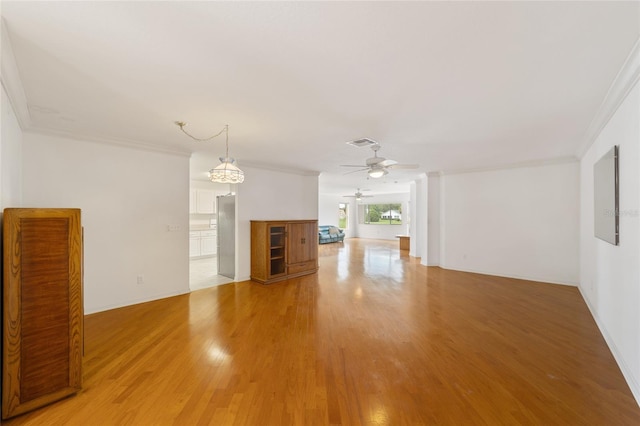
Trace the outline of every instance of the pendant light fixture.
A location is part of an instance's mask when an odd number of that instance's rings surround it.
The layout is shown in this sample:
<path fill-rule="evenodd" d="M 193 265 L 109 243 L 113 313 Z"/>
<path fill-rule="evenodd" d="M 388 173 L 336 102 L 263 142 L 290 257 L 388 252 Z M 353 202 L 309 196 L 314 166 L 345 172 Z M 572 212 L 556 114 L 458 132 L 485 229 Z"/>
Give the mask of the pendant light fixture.
<path fill-rule="evenodd" d="M 234 164 L 235 160 L 229 156 L 228 135 L 228 125 L 225 125 L 221 131 L 211 137 L 202 139 L 194 137 L 185 130 L 186 123 L 181 121 L 176 121 L 175 124 L 179 126 L 182 132 L 191 138 L 197 141 L 208 141 L 224 133 L 225 133 L 226 147 L 225 157 L 220 157 L 221 164 L 220 164 L 209 171 L 209 178 L 212 182 L 219 183 L 227 183 L 236 184 L 244 182 L 244 172 Z"/>

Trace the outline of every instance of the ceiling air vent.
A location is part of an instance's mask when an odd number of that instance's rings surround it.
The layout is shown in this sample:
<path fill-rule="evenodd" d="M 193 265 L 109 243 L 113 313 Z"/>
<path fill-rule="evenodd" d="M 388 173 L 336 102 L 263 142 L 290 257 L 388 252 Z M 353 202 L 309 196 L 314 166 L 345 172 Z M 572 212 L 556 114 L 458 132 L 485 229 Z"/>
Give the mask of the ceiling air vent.
<path fill-rule="evenodd" d="M 367 138 L 363 138 L 361 139 L 355 140 L 347 142 L 346 143 L 353 146 L 360 147 L 370 146 L 379 144 L 375 141 Z"/>

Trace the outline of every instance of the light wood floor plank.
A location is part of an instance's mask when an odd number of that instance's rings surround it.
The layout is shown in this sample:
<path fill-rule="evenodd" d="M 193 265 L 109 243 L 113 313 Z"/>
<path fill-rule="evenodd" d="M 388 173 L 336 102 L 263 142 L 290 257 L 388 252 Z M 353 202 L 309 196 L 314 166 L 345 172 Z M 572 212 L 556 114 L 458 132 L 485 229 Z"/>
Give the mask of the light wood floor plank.
<path fill-rule="evenodd" d="M 640 410 L 576 287 L 568 287 L 425 267 L 398 250 L 397 242 L 349 239 L 343 244 L 320 245 L 320 270 L 317 274 L 265 286 L 250 282 L 222 285 L 181 296 L 90 315 L 85 320 L 85 389 L 78 395 L 3 423 L 11 425 L 484 425 L 640 425 Z"/>

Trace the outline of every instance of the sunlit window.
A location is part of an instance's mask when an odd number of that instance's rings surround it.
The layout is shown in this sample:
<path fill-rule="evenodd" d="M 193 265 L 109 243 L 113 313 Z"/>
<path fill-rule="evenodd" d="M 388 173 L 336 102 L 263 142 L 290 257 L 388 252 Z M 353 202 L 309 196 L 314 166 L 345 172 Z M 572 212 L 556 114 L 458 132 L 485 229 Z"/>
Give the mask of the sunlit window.
<path fill-rule="evenodd" d="M 402 225 L 402 205 L 399 203 L 392 203 L 390 204 L 370 204 L 364 205 L 364 223 L 367 224 Z"/>
<path fill-rule="evenodd" d="M 343 230 L 348 229 L 348 204 L 344 203 L 339 203 L 339 210 L 338 215 L 339 213 L 339 218 L 338 227 Z"/>

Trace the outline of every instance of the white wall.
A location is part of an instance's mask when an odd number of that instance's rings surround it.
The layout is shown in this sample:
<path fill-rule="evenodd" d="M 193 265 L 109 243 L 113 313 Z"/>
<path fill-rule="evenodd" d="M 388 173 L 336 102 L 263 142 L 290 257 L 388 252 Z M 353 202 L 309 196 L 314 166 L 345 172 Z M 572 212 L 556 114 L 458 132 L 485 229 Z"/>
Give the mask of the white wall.
<path fill-rule="evenodd" d="M 22 132 L 19 125 L 13 108 L 3 85 L 1 97 L 1 127 L 0 150 L 0 216 L 3 209 L 9 207 L 21 207 L 22 201 L 22 183 L 21 174 L 22 152 Z"/>
<path fill-rule="evenodd" d="M 413 221 L 421 214 L 426 214 L 423 212 L 418 210 L 418 190 L 416 180 L 410 183 L 409 199 L 410 201 L 409 210 L 410 220 Z M 416 227 L 414 223 L 409 223 L 408 228 L 408 234 L 410 237 L 410 246 L 409 250 L 410 256 L 416 257 L 418 244 L 417 243 L 417 236 Z"/>
<path fill-rule="evenodd" d="M 441 219 L 443 249 L 441 253 L 440 263 L 444 268 L 555 283 L 578 285 L 578 251 L 579 163 L 568 163 L 446 175 L 440 177 L 443 182 L 440 196 L 443 206 L 444 215 Z"/>
<path fill-rule="evenodd" d="M 419 212 L 415 218 L 412 218 L 412 225 L 416 230 L 416 251 L 414 255 L 420 258 L 421 265 L 427 265 L 428 259 L 428 241 L 429 229 L 428 225 L 429 189 L 429 177 L 423 173 L 416 182 L 416 194 L 417 212 Z"/>
<path fill-rule="evenodd" d="M 222 194 L 227 194 L 234 189 L 233 185 L 229 184 L 214 183 L 209 180 L 195 180 L 191 179 L 190 182 L 190 189 L 198 189 L 211 190 L 217 193 Z"/>
<path fill-rule="evenodd" d="M 427 260 L 426 264 L 429 266 L 436 266 L 440 264 L 440 176 L 435 174 L 428 176 L 427 212 L 427 225 L 428 229 L 427 236 Z"/>
<path fill-rule="evenodd" d="M 249 280 L 251 267 L 250 256 L 250 220 L 275 220 L 318 219 L 318 176 L 302 175 L 263 169 L 254 167 L 242 166 L 245 176 L 245 181 L 236 188 L 237 193 L 236 250 L 236 270 L 235 281 Z"/>
<path fill-rule="evenodd" d="M 636 398 L 640 403 L 640 118 L 640 87 L 637 83 L 581 160 L 580 167 L 581 214 L 580 219 L 580 289 Z M 619 172 L 620 245 L 614 246 L 594 237 L 594 188 L 593 167 L 595 162 L 614 145 L 620 145 Z"/>
<path fill-rule="evenodd" d="M 331 225 L 338 226 L 339 218 L 339 211 L 338 206 L 341 202 L 349 204 L 351 199 L 335 195 L 319 194 L 318 203 L 318 219 L 319 225 Z M 351 205 L 347 208 L 350 209 Z"/>
<path fill-rule="evenodd" d="M 172 155 L 25 132 L 23 148 L 23 202 L 26 207 L 73 207 L 82 209 L 82 220 L 84 228 L 84 270 L 85 314 L 189 292 L 188 231 L 189 157 Z M 179 225 L 180 231 L 169 232 L 166 225 Z M 138 274 L 143 277 L 143 284 L 137 284 Z"/>
<path fill-rule="evenodd" d="M 1 132 L 0 139 L 0 218 L 5 207 L 21 207 L 22 201 L 22 182 L 21 178 L 22 156 L 22 127 L 29 124 L 29 115 L 27 104 L 18 69 L 16 65 L 12 47 L 4 20 L 0 18 L 0 78 L 2 90 L 1 96 L 0 123 Z"/>

